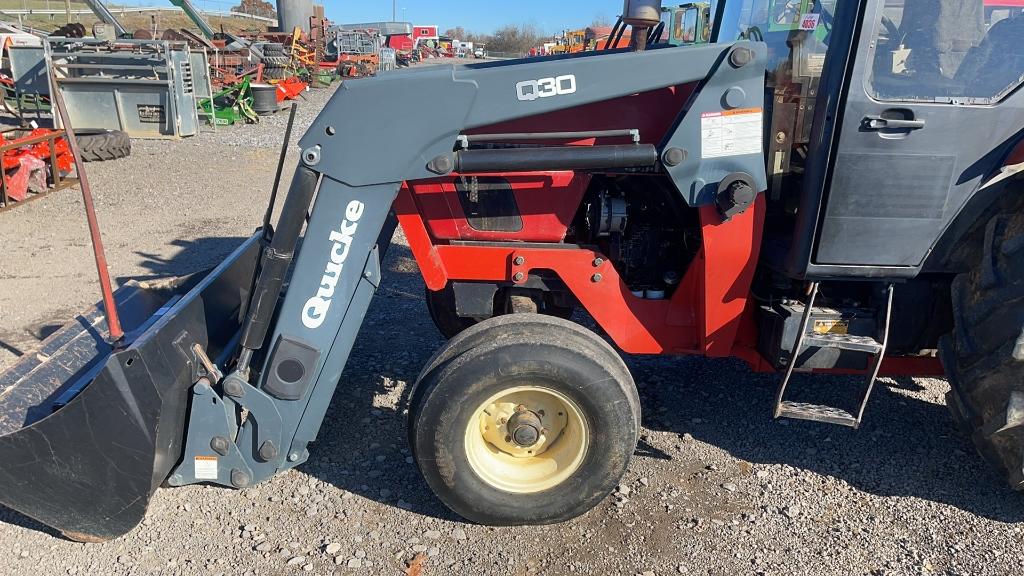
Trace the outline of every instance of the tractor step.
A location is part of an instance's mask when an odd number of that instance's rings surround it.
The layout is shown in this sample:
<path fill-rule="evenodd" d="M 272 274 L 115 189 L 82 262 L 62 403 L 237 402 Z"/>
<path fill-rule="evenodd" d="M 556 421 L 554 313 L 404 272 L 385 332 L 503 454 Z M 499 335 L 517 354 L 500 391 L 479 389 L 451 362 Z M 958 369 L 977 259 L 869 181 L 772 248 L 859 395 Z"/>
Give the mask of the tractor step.
<path fill-rule="evenodd" d="M 885 355 L 888 339 L 893 297 L 893 285 L 889 284 L 886 289 L 886 300 L 879 338 L 859 335 L 835 333 L 820 333 L 809 330 L 820 285 L 816 282 L 811 285 L 810 295 L 805 307 L 792 353 L 792 359 L 788 363 L 785 375 L 776 394 L 774 417 L 807 420 L 857 428 L 862 421 L 865 409 L 875 385 L 880 367 Z M 798 364 L 797 359 L 804 350 L 815 347 L 871 354 L 865 391 L 859 402 L 859 407 L 855 413 L 835 407 L 785 400 L 785 394 Z"/>
<path fill-rule="evenodd" d="M 870 337 L 845 334 L 829 334 L 809 334 L 804 337 L 803 343 L 804 347 L 812 347 L 831 348 L 835 349 L 873 354 L 878 354 L 882 352 L 884 348 L 883 344 L 874 338 Z"/>
<path fill-rule="evenodd" d="M 857 417 L 847 411 L 834 407 L 789 401 L 783 401 L 779 407 L 778 417 L 821 422 L 856 428 L 859 423 Z"/>

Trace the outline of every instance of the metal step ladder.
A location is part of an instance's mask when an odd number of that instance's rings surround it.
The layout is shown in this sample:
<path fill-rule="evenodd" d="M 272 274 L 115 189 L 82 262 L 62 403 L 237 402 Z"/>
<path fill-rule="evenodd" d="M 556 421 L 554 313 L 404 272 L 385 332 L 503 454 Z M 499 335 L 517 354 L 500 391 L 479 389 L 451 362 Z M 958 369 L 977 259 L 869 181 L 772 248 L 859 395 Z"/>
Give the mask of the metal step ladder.
<path fill-rule="evenodd" d="M 880 341 L 876 338 L 843 334 L 826 334 L 808 333 L 815 302 L 819 291 L 819 283 L 815 282 L 811 286 L 811 292 L 803 314 L 799 332 L 794 346 L 792 358 L 787 367 L 785 375 L 776 394 L 774 418 L 781 417 L 821 422 L 854 428 L 858 428 L 875 385 L 881 364 L 885 356 L 888 341 L 893 298 L 893 285 L 889 284 L 886 289 L 886 304 Z M 798 358 L 803 351 L 811 347 L 816 347 L 868 353 L 872 357 L 869 363 L 866 390 L 861 401 L 856 415 L 840 408 L 785 400 L 785 393 L 798 364 Z"/>

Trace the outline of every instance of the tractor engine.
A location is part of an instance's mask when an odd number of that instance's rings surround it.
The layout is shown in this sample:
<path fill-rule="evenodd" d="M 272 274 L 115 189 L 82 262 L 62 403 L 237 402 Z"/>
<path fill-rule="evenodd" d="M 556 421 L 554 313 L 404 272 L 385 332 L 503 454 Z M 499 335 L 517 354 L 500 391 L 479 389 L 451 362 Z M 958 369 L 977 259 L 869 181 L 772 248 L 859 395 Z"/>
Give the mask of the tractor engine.
<path fill-rule="evenodd" d="M 695 210 L 686 208 L 668 184 L 662 178 L 632 175 L 616 177 L 596 176 L 584 201 L 573 227 L 576 243 L 595 245 L 608 256 L 634 295 L 641 298 L 656 300 L 668 298 L 679 284 L 689 263 L 697 252 L 700 243 L 699 224 Z"/>

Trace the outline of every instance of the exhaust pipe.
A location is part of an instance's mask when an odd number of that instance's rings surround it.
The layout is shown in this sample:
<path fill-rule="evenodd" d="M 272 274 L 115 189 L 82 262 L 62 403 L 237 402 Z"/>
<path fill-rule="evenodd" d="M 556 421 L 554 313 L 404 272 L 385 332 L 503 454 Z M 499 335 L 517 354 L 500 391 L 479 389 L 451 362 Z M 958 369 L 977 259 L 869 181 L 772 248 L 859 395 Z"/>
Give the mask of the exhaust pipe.
<path fill-rule="evenodd" d="M 622 20 L 624 24 L 632 26 L 634 30 L 632 44 L 635 51 L 644 51 L 647 45 L 651 29 L 661 23 L 662 0 L 625 0 L 624 4 Z"/>

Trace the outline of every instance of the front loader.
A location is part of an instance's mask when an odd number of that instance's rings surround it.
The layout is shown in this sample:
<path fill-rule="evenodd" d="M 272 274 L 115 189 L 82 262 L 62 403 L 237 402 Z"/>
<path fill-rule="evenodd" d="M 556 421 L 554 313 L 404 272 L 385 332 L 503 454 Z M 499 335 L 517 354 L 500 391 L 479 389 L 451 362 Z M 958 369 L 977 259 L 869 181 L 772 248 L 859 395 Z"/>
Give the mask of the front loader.
<path fill-rule="evenodd" d="M 374 293 L 382 280 L 381 264 L 396 225 L 401 225 L 425 280 L 429 312 L 449 341 L 425 366 L 409 395 L 409 435 L 413 456 L 431 488 L 450 508 L 471 521 L 500 525 L 559 522 L 583 514 L 607 496 L 625 472 L 638 439 L 641 403 L 621 353 L 741 358 L 755 371 L 780 373 L 772 415 L 856 428 L 870 415 L 868 401 L 880 375 L 949 375 L 952 414 L 1016 489 L 1024 488 L 1024 352 L 1024 215 L 1019 174 L 1024 166 L 1024 56 L 1021 8 L 997 8 L 988 0 L 832 0 L 803 2 L 718 0 L 709 44 L 674 47 L 647 33 L 661 18 L 660 1 L 626 1 L 622 21 L 634 27 L 634 48 L 516 61 L 411 69 L 342 85 L 301 141 L 301 157 L 275 229 L 266 225 L 212 272 L 163 282 L 126 284 L 116 294 L 126 336 L 110 342 L 100 307 L 76 318 L 0 377 L 0 502 L 81 541 L 115 539 L 139 524 L 157 487 L 207 483 L 242 489 L 306 462 Z M 862 375 L 862 389 L 814 385 L 830 373 Z M 568 320 L 586 312 L 603 336 Z M 410 115 L 364 114 L 381 106 Z"/>

